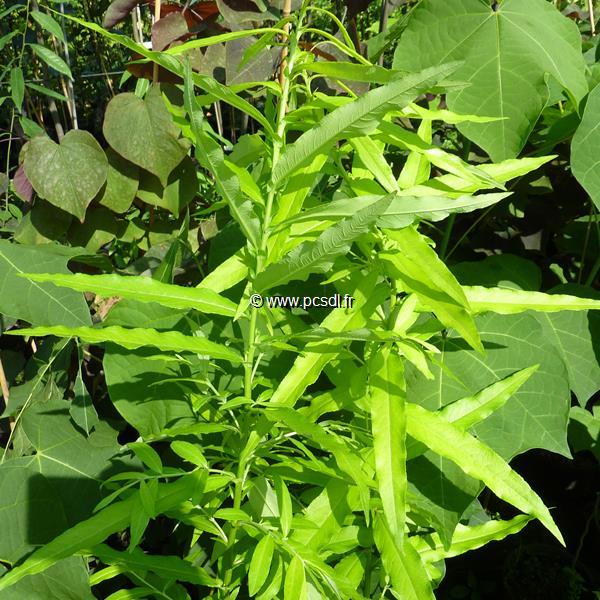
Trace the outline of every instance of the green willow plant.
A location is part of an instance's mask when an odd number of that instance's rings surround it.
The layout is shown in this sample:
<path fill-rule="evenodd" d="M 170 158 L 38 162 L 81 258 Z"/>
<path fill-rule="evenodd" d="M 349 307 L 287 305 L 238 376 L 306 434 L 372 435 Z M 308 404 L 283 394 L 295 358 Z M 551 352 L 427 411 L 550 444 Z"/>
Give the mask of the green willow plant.
<path fill-rule="evenodd" d="M 433 410 L 407 391 L 412 378 L 433 379 L 432 370 L 452 333 L 456 353 L 476 356 L 481 370 L 490 347 L 480 335 L 478 314 L 599 309 L 600 301 L 507 289 L 461 286 L 438 255 L 423 230 L 450 215 L 486 208 L 508 197 L 504 184 L 543 165 L 551 156 L 474 166 L 432 144 L 432 121 L 490 123 L 484 115 L 461 115 L 415 102 L 428 92 L 441 93 L 461 85 L 451 79 L 461 63 L 442 64 L 412 74 L 383 68 L 366 62 L 318 63 L 302 42 L 328 36 L 310 26 L 313 7 L 306 1 L 299 10 L 276 26 L 188 42 L 161 53 L 146 50 L 127 38 L 87 25 L 182 77 L 178 100 L 154 84 L 143 99 L 126 93 L 112 100 L 105 124 L 106 140 L 113 146 L 110 121 L 117 110 L 146 111 L 156 132 L 173 132 L 167 156 L 151 159 L 117 141 L 123 157 L 152 172 L 164 184 L 189 151 L 210 179 L 245 243 L 218 263 L 195 288 L 176 285 L 164 279 L 111 274 L 91 275 L 44 271 L 43 265 L 18 263 L 20 280 L 45 292 L 39 303 L 56 301 L 66 289 L 122 299 L 104 321 L 92 327 L 84 319 L 10 331 L 18 336 L 76 338 L 80 344 L 106 344 L 103 363 L 108 393 L 118 413 L 137 431 L 138 439 L 103 459 L 123 459 L 124 469 L 103 481 L 105 495 L 93 511 L 15 564 L 0 579 L 0 590 L 9 590 L 75 556 L 96 562 L 89 581 L 93 587 L 123 576 L 132 583 L 109 598 L 285 598 L 374 598 L 431 599 L 443 575 L 445 560 L 520 531 L 535 518 L 562 544 L 562 536 L 540 496 L 509 466 L 510 453 L 495 449 L 478 426 L 507 408 L 516 393 L 539 375 L 535 356 L 525 368 L 510 369 L 492 383 Z M 260 35 L 246 56 L 275 44 L 287 48 L 281 83 L 264 82 L 265 104 L 262 112 L 241 96 L 243 89 L 227 87 L 193 71 L 184 53 L 238 36 Z M 260 133 L 242 138 L 226 153 L 203 110 L 217 99 L 246 113 L 260 125 Z M 281 295 L 322 296 L 325 291 L 353 297 L 352 307 L 298 310 L 252 305 L 250 300 Z M 181 555 L 148 552 L 144 544 L 151 522 L 166 522 Z M 476 501 L 484 486 L 522 513 L 510 520 L 491 519 Z M 335 97 L 314 90 L 317 78 L 342 81 L 349 94 Z M 350 58 L 358 58 L 346 34 L 332 42 Z M 25 172 L 33 172 L 32 151 L 45 152 L 36 139 L 25 153 Z M 379 83 L 356 97 L 350 85 L 365 80 Z M 113 535 L 125 532 L 128 550 L 117 549 Z M 52 445 L 37 444 L 37 457 L 52 456 Z M 0 248 L 5 258 L 18 251 L 9 244 Z M 407 118 L 420 124 L 414 131 L 405 126 Z M 392 162 L 390 149 L 406 158 Z M 21 412 L 28 431 L 26 402 Z"/>

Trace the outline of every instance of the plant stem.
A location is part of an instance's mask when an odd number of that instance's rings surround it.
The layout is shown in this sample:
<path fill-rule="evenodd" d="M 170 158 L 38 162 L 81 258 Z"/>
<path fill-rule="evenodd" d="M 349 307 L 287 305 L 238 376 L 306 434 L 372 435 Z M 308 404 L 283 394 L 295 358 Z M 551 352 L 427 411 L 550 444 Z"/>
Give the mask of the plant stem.
<path fill-rule="evenodd" d="M 154 15 L 154 25 L 160 20 L 161 16 L 161 0 L 155 0 Z M 158 63 L 154 62 L 153 67 L 153 84 L 156 84 L 158 81 Z"/>

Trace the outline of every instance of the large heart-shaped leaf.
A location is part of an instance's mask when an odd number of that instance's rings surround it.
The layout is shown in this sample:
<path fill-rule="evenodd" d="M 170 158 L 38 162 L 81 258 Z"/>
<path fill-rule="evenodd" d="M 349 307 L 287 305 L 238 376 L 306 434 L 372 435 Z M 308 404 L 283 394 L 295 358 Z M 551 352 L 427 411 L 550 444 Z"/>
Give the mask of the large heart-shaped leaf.
<path fill-rule="evenodd" d="M 600 164 L 599 160 L 600 150 L 600 129 L 599 125 L 600 113 L 600 84 L 589 95 L 582 121 L 573 137 L 571 149 L 572 169 L 574 175 L 589 194 L 596 207 L 600 209 Z"/>
<path fill-rule="evenodd" d="M 115 151 L 128 160 L 157 176 L 163 186 L 167 184 L 168 177 L 175 167 L 182 161 L 188 150 L 188 144 L 179 138 L 179 130 L 173 121 L 158 87 L 152 87 L 144 100 L 131 93 L 119 94 L 112 99 L 107 107 L 103 130 L 106 140 Z"/>
<path fill-rule="evenodd" d="M 24 152 L 24 171 L 37 194 L 59 208 L 83 220 L 88 205 L 100 190 L 106 181 L 108 169 L 108 161 L 99 144 L 90 133 L 80 130 L 71 130 L 65 135 L 60 144 L 45 136 L 37 136 L 28 143 Z"/>
<path fill-rule="evenodd" d="M 59 252 L 60 247 L 52 246 L 29 246 L 13 244 L 6 240 L 0 240 L 0 313 L 24 320 L 36 325 L 89 325 L 91 321 L 87 305 L 82 294 L 71 290 L 60 289 L 49 283 L 32 282 L 18 275 L 29 272 L 44 273 L 70 273 L 66 266 L 69 257 L 69 249 L 64 248 L 65 252 Z M 71 250 L 71 256 L 77 254 Z"/>
<path fill-rule="evenodd" d="M 483 0 L 423 0 L 415 11 L 397 47 L 394 62 L 395 69 L 414 71 L 452 60 L 464 60 L 464 65 L 452 76 L 471 85 L 449 92 L 448 106 L 456 112 L 504 118 L 490 123 L 463 123 L 458 126 L 463 133 L 487 151 L 495 161 L 516 156 L 523 147 L 548 99 L 547 73 L 555 79 L 578 101 L 587 93 L 584 62 L 581 52 L 581 40 L 576 24 L 562 16 L 551 3 L 544 0 L 507 0 L 493 3 Z"/>

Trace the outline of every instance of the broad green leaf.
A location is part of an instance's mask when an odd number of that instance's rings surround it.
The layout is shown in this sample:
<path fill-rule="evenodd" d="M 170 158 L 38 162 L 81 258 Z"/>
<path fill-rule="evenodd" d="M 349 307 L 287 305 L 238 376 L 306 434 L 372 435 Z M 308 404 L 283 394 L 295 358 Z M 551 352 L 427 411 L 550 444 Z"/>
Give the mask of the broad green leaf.
<path fill-rule="evenodd" d="M 69 273 L 66 264 L 70 257 L 68 252 L 55 252 L 54 247 L 28 246 L 11 243 L 7 240 L 0 240 L 0 313 L 24 320 L 35 325 L 89 325 L 91 321 L 88 308 L 83 295 L 69 290 L 60 290 L 50 284 L 33 282 L 18 276 L 26 272 L 39 272 L 60 274 Z"/>
<path fill-rule="evenodd" d="M 429 310 L 433 311 L 441 322 L 448 327 L 455 328 L 474 349 L 484 351 L 477 330 L 470 313 L 470 306 L 463 290 L 447 267 L 432 248 L 428 245 L 424 237 L 413 228 L 409 227 L 398 231 L 385 230 L 391 241 L 390 246 L 393 250 L 380 252 L 379 256 L 392 276 L 399 281 L 406 290 L 415 293 L 421 304 Z"/>
<path fill-rule="evenodd" d="M 406 471 L 406 418 L 405 407 L 406 393 L 402 358 L 387 346 L 377 351 L 371 360 L 369 367 L 371 425 L 378 487 L 383 506 L 383 510 L 391 533 L 398 544 L 402 545 L 406 515 L 407 476 Z"/>
<path fill-rule="evenodd" d="M 255 289 L 264 291 L 292 280 L 305 279 L 311 274 L 317 272 L 327 272 L 331 267 L 336 257 L 347 253 L 355 239 L 368 232 L 378 217 L 384 212 L 391 202 L 391 196 L 385 196 L 372 204 L 357 211 L 353 216 L 343 220 L 327 229 L 313 242 L 306 242 L 297 247 L 281 261 L 270 266 L 256 277 L 254 284 Z"/>
<path fill-rule="evenodd" d="M 594 454 L 595 458 L 600 461 L 600 409 L 596 405 L 591 412 L 580 407 L 571 407 L 569 418 L 569 440 L 575 452 L 588 451 Z"/>
<path fill-rule="evenodd" d="M 455 199 L 442 196 L 426 196 L 420 197 L 400 195 L 396 194 L 392 198 L 390 204 L 376 220 L 378 226 L 391 229 L 401 229 L 409 226 L 420 220 L 440 221 L 452 214 L 466 213 L 490 206 L 506 198 L 508 194 L 501 193 L 497 194 L 482 194 L 475 196 L 462 196 Z M 282 223 L 285 226 L 300 222 L 321 221 L 334 221 L 351 216 L 356 213 L 358 207 L 362 208 L 373 204 L 379 200 L 382 196 L 361 196 L 357 197 L 333 200 L 315 208 L 308 209 Z"/>
<path fill-rule="evenodd" d="M 474 313 L 493 312 L 506 315 L 521 313 L 530 310 L 542 312 L 577 311 L 596 310 L 600 309 L 600 300 L 567 295 L 554 294 L 502 288 L 486 288 L 479 286 L 462 286 L 465 294 Z"/>
<path fill-rule="evenodd" d="M 272 404 L 288 406 L 293 406 L 302 395 L 307 387 L 316 381 L 325 365 L 335 358 L 336 354 L 341 350 L 342 344 L 335 340 L 310 343 L 305 346 L 303 354 L 296 359 L 292 367 L 279 383 L 270 400 Z M 334 309 L 321 323 L 321 327 L 333 332 L 355 329 L 364 326 L 371 315 L 380 303 L 389 296 L 389 290 L 384 286 L 376 287 L 378 276 L 375 272 L 365 277 L 361 277 L 353 293 L 355 300 L 352 309 Z M 331 347 L 331 354 L 321 351 L 325 346 Z M 320 351 L 310 351 L 315 345 Z"/>
<path fill-rule="evenodd" d="M 142 172 L 136 196 L 147 204 L 167 209 L 177 218 L 197 194 L 198 188 L 197 170 L 195 164 L 189 156 L 185 156 L 181 162 L 174 169 L 169 176 L 166 186 L 161 185 L 159 179 L 150 173 Z"/>
<path fill-rule="evenodd" d="M 373 130 L 386 112 L 392 108 L 401 108 L 405 106 L 421 93 L 427 90 L 438 81 L 456 70 L 459 65 L 452 63 L 424 70 L 419 73 L 413 74 L 368 92 L 356 100 L 336 109 L 323 118 L 318 125 L 302 135 L 294 144 L 288 146 L 273 170 L 273 185 L 278 186 L 296 170 L 308 163 L 313 157 L 325 151 L 338 140 L 359 132 L 364 134 Z"/>
<path fill-rule="evenodd" d="M 176 380 L 185 376 L 181 365 L 164 360 L 157 360 L 153 355 L 153 349 L 139 350 L 135 352 L 127 351 L 120 347 L 109 345 L 106 349 L 103 362 L 108 392 L 110 399 L 123 419 L 137 430 L 144 439 L 154 436 L 160 436 L 165 427 L 192 425 L 197 422 L 189 399 L 183 388 Z"/>
<path fill-rule="evenodd" d="M 178 164 L 182 161 L 188 150 L 188 144 L 179 137 L 179 129 L 175 124 L 162 98 L 159 87 L 153 86 L 143 100 L 132 93 L 122 93 L 114 97 L 107 106 L 103 128 L 104 135 L 109 145 L 124 158 L 155 175 L 163 186 L 167 184 L 168 177 Z"/>
<path fill-rule="evenodd" d="M 108 171 L 108 161 L 99 144 L 90 133 L 80 130 L 70 130 L 58 144 L 46 136 L 35 136 L 24 148 L 24 168 L 27 176 L 37 194 L 52 204 L 83 221 L 88 205 L 105 183 Z"/>
<path fill-rule="evenodd" d="M 449 60 L 463 60 L 462 66 L 452 76 L 471 85 L 448 93 L 448 108 L 459 113 L 481 114 L 504 119 L 486 124 L 464 123 L 459 125 L 460 130 L 497 160 L 513 157 L 520 152 L 546 104 L 549 94 L 546 79 L 548 73 L 578 101 L 587 93 L 585 67 L 581 52 L 581 38 L 575 23 L 561 15 L 554 5 L 544 0 L 506 0 L 496 4 L 478 0 L 424 0 L 413 13 L 397 47 L 393 66 L 397 69 L 414 71 Z"/>
<path fill-rule="evenodd" d="M 429 563 L 435 562 L 463 554 L 481 547 L 493 541 L 499 541 L 522 530 L 532 518 L 528 515 L 520 515 L 507 521 L 499 520 L 491 520 L 483 524 L 474 526 L 457 525 L 450 547 L 446 549 L 435 533 L 425 536 L 416 536 L 409 538 L 412 545 L 418 552 L 422 561 Z"/>
<path fill-rule="evenodd" d="M 451 270 L 463 286 L 477 286 L 506 288 L 536 291 L 540 289 L 542 281 L 542 274 L 540 268 L 534 262 L 512 254 L 490 255 L 479 261 L 467 261 L 452 265 Z"/>
<path fill-rule="evenodd" d="M 73 389 L 74 395 L 71 401 L 69 409 L 69 414 L 74 421 L 88 436 L 99 421 L 98 415 L 92 402 L 92 399 L 90 395 L 83 379 L 81 366 L 83 359 L 83 353 L 81 349 L 78 349 L 78 370 Z"/>
<path fill-rule="evenodd" d="M 415 404 L 409 403 L 406 405 L 407 421 L 407 431 L 412 437 L 425 444 L 436 453 L 453 461 L 470 476 L 483 482 L 499 497 L 526 513 L 536 517 L 564 545 L 562 536 L 551 516 L 549 510 L 521 476 L 516 473 L 498 454 L 479 440 L 455 425 L 448 422 L 441 417 Z"/>
<path fill-rule="evenodd" d="M 273 539 L 270 535 L 265 534 L 260 540 L 253 551 L 248 573 L 248 589 L 251 596 L 255 596 L 261 588 L 267 579 L 271 566 L 275 546 Z"/>
<path fill-rule="evenodd" d="M 70 418 L 68 401 L 50 399 L 44 403 L 41 398 L 34 398 L 23 413 L 19 422 L 23 432 L 32 445 L 31 455 L 5 460 L 0 468 L 1 509 L 0 514 L 0 527 L 4 533 L 0 541 L 0 558 L 14 563 L 35 547 L 45 543 L 79 521 L 88 517 L 94 507 L 101 498 L 100 489 L 103 474 L 114 472 L 110 461 L 119 451 L 119 445 L 116 440 L 116 433 L 104 424 L 98 426 L 88 437 L 75 427 Z"/>
<path fill-rule="evenodd" d="M 218 192 L 227 203 L 233 216 L 240 226 L 249 242 L 258 249 L 259 243 L 259 224 L 251 203 L 242 196 L 239 179 L 232 170 L 227 167 L 221 146 L 205 132 L 202 126 L 203 115 L 195 96 L 192 81 L 191 66 L 187 62 L 184 81 L 184 100 L 185 108 L 189 116 L 194 140 L 196 157 L 202 166 L 212 173 L 215 179 L 215 185 Z"/>
<path fill-rule="evenodd" d="M 600 313 L 589 311 L 564 311 L 557 313 L 539 313 L 534 315 L 543 328 L 544 338 L 553 344 L 562 358 L 567 370 L 569 383 L 581 406 L 585 406 L 588 401 L 600 388 L 600 366 L 596 352 L 596 348 L 600 325 Z M 589 287 L 562 286 L 555 291 L 565 291 L 584 296 L 596 295 Z"/>
<path fill-rule="evenodd" d="M 138 166 L 126 160 L 111 148 L 107 148 L 106 153 L 108 161 L 108 169 L 106 185 L 99 200 L 99 203 L 117 213 L 123 213 L 129 209 L 135 198 L 136 193 L 138 189 L 139 175 L 139 170 Z"/>
<path fill-rule="evenodd" d="M 79 291 L 92 291 L 104 297 L 119 296 L 145 303 L 153 302 L 167 307 L 179 309 L 194 309 L 204 313 L 217 314 L 231 317 L 235 315 L 236 305 L 232 302 L 209 289 L 191 288 L 164 283 L 146 276 L 94 275 L 87 275 L 78 273 L 69 275 L 57 274 L 26 274 L 22 275 L 32 281 L 41 282 L 50 282 L 57 286 L 64 287 Z"/>
<path fill-rule="evenodd" d="M 375 519 L 374 526 L 374 533 L 375 543 L 381 555 L 384 570 L 391 580 L 392 588 L 399 598 L 403 600 L 436 600 L 426 572 L 417 552 L 410 543 L 405 544 L 401 547 L 398 540 L 389 529 L 386 521 L 378 515 Z"/>
<path fill-rule="evenodd" d="M 72 79 L 73 77 L 70 68 L 64 60 L 53 51 L 41 45 L 33 43 L 29 43 L 29 45 L 37 56 L 50 67 L 60 73 Z"/>
<path fill-rule="evenodd" d="M 304 563 L 299 556 L 294 555 L 288 565 L 286 571 L 284 587 L 284 600 L 308 600 L 307 591 L 308 593 Z"/>
<path fill-rule="evenodd" d="M 25 577 L 44 571 L 62 559 L 80 553 L 84 553 L 89 549 L 103 542 L 112 534 L 123 530 L 128 526 L 132 508 L 138 500 L 137 494 L 123 501 L 117 502 L 103 509 L 93 516 L 75 525 L 32 554 L 21 564 L 10 571 L 0 578 L 0 591 L 6 590 Z M 159 488 L 156 506 L 156 514 L 161 514 L 178 505 L 189 498 L 193 492 L 194 480 L 184 476 L 174 483 L 168 484 L 159 484 Z"/>
<path fill-rule="evenodd" d="M 39 24 L 41 28 L 57 38 L 64 43 L 66 43 L 65 36 L 61 27 L 55 19 L 47 13 L 41 12 L 38 10 L 33 10 L 29 13 L 38 24 Z"/>
<path fill-rule="evenodd" d="M 486 352 L 484 357 L 466 348 L 464 343 L 453 333 L 440 343 L 441 354 L 430 365 L 436 380 L 430 381 L 417 375 L 408 378 L 408 399 L 434 411 L 466 396 L 474 396 L 486 387 L 498 382 L 519 370 L 538 364 L 539 368 L 512 396 L 504 405 L 475 427 L 476 436 L 506 459 L 532 448 L 542 448 L 570 457 L 566 436 L 566 428 L 570 398 L 565 367 L 559 354 L 552 343 L 540 344 L 544 337 L 543 329 L 532 315 L 499 315 L 489 314 L 475 318 Z"/>
<path fill-rule="evenodd" d="M 21 112 L 25 91 L 25 84 L 22 69 L 19 67 L 13 67 L 10 72 L 10 78 L 11 96 L 14 104 L 18 111 Z"/>
<path fill-rule="evenodd" d="M 600 115 L 600 85 L 598 85 L 589 94 L 582 120 L 572 140 L 571 147 L 571 166 L 573 174 L 589 194 L 596 207 L 600 209 L 600 172 L 598 168 L 598 156 L 600 149 L 600 133 L 598 126 Z"/>
<path fill-rule="evenodd" d="M 111 342 L 129 349 L 134 349 L 146 346 L 153 346 L 165 351 L 178 352 L 191 352 L 236 363 L 242 361 L 242 357 L 235 351 L 202 337 L 187 336 L 177 332 L 160 332 L 153 329 L 133 328 L 125 328 L 118 326 L 109 326 L 104 328 L 51 326 L 52 327 L 39 327 L 8 332 L 6 334 L 26 336 L 40 336 L 51 335 L 59 337 L 77 337 L 85 342 L 94 344 Z"/>
<path fill-rule="evenodd" d="M 168 580 L 183 581 L 202 586 L 217 586 L 219 581 L 210 576 L 202 569 L 176 556 L 147 554 L 137 548 L 131 552 L 120 552 L 104 544 L 100 544 L 90 548 L 90 554 L 106 564 L 119 566 L 128 571 L 143 573 L 149 571 Z"/>
<path fill-rule="evenodd" d="M 2 593 L 3 600 L 63 600 L 94 600 L 95 598 L 91 591 L 88 579 L 88 568 L 86 562 L 80 557 L 70 557 L 60 561 L 45 571 L 22 580 L 12 587 Z"/>

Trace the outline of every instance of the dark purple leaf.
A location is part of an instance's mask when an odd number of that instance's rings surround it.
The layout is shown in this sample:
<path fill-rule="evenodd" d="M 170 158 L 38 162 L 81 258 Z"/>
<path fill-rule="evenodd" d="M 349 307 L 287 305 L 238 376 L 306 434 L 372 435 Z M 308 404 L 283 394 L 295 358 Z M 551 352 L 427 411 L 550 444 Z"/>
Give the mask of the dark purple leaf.
<path fill-rule="evenodd" d="M 33 189 L 32 185 L 26 175 L 22 164 L 17 170 L 13 178 L 13 183 L 15 191 L 20 198 L 25 202 L 30 203 L 32 199 L 33 195 Z"/>
<path fill-rule="evenodd" d="M 110 5 L 105 14 L 102 27 L 109 28 L 113 27 L 128 16 L 133 9 L 140 3 L 140 0 L 114 0 Z"/>
<path fill-rule="evenodd" d="M 366 10 L 370 4 L 370 0 L 350 0 L 347 2 L 348 12 L 348 18 L 351 19 L 355 18 L 358 14 Z"/>
<path fill-rule="evenodd" d="M 156 51 L 160 51 L 164 50 L 175 41 L 187 35 L 189 32 L 188 26 L 184 17 L 181 13 L 173 12 L 155 22 L 152 28 L 152 49 Z"/>

